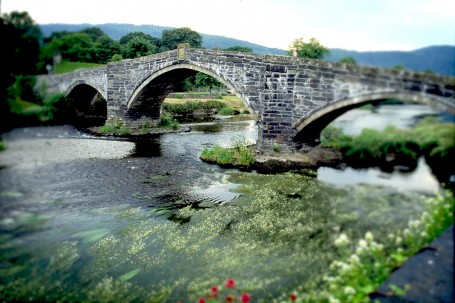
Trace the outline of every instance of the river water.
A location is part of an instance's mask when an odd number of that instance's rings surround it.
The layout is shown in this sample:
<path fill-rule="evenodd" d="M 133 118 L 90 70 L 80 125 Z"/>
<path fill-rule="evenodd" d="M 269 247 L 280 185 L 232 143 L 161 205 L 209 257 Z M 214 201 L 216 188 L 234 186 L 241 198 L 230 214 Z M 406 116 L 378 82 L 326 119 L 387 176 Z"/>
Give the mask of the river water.
<path fill-rule="evenodd" d="M 254 218 L 271 214 L 253 210 L 238 201 L 249 194 L 238 190 L 246 174 L 202 162 L 199 157 L 202 150 L 215 144 L 230 145 L 233 139 L 241 137 L 253 142 L 257 139 L 257 127 L 254 120 L 238 121 L 225 120 L 192 126 L 192 132 L 161 135 L 155 138 L 136 140 L 104 139 L 91 136 L 70 126 L 38 127 L 16 129 L 2 136 L 7 148 L 0 156 L 0 295 L 2 300 L 25 300 L 51 302 L 61 300 L 69 302 L 88 301 L 130 301 L 171 302 L 196 298 L 201 289 L 234 276 L 244 283 L 245 288 L 261 298 L 269 288 L 273 292 L 288 291 L 308 274 L 305 270 L 292 270 L 306 262 L 299 247 L 309 248 L 297 240 L 293 249 L 276 248 L 270 239 L 264 242 L 265 227 L 258 232 Z M 441 187 L 422 158 L 416 170 L 408 173 L 386 173 L 376 169 L 345 169 L 321 168 L 314 172 L 316 179 L 294 176 L 306 184 L 292 184 L 308 194 L 314 186 L 315 197 L 321 194 L 321 186 L 341 195 L 330 202 L 341 208 L 341 198 L 353 201 L 360 197 L 377 202 L 354 207 L 362 214 L 357 217 L 369 217 L 380 203 L 388 212 L 374 215 L 388 218 L 382 223 L 399 228 L 403 221 L 417 216 L 423 207 L 415 197 L 432 194 Z M 373 113 L 354 109 L 334 122 L 348 133 L 356 133 L 363 127 L 385 127 L 390 121 L 402 127 L 410 127 L 423 115 L 441 115 L 427 106 L 406 105 L 399 107 L 383 106 Z M 350 218 L 344 224 L 358 228 L 372 224 Z M 343 191 L 348 187 L 356 188 L 354 198 Z M 352 205 L 340 211 L 352 213 Z M 407 209 L 395 215 L 397 207 Z M 240 231 L 240 226 L 248 226 L 248 231 Z M 237 229 L 228 234 L 232 223 Z M 235 207 L 242 210 L 242 214 L 235 213 Z M 273 222 L 282 220 L 278 217 L 268 220 Z M 256 232 L 262 236 L 250 238 Z M 242 219 L 246 212 L 252 216 Z M 324 208 L 322 214 L 332 210 Z M 287 197 L 303 195 L 299 193 Z"/>

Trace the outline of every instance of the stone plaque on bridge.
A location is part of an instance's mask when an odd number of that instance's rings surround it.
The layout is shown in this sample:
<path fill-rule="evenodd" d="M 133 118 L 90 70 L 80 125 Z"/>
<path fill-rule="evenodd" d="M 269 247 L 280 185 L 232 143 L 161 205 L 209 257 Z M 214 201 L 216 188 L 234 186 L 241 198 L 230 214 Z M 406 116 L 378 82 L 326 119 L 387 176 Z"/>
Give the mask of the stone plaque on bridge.
<path fill-rule="evenodd" d="M 182 44 L 178 44 L 177 51 L 177 59 L 180 60 L 186 60 L 186 48 L 190 47 L 188 43 L 184 43 Z"/>

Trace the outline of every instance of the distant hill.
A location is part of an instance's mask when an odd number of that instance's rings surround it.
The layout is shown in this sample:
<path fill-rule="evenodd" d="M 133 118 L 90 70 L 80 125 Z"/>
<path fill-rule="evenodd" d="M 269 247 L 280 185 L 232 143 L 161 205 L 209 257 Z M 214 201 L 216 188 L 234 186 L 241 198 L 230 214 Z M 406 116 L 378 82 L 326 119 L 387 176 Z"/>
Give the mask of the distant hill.
<path fill-rule="evenodd" d="M 444 45 L 446 46 L 431 46 L 411 51 L 370 51 L 362 52 L 340 49 L 330 49 L 331 55 L 324 59 L 331 61 L 337 61 L 343 57 L 353 57 L 359 65 L 366 65 L 378 67 L 391 68 L 399 64 L 410 70 L 421 71 L 429 69 L 438 74 L 455 76 L 455 46 Z M 138 25 L 109 23 L 96 25 L 90 24 L 46 24 L 40 25 L 43 32 L 44 36 L 48 36 L 55 31 L 68 31 L 72 32 L 80 30 L 87 27 L 97 26 L 113 39 L 118 40 L 123 36 L 131 32 L 142 32 L 161 39 L 162 30 L 174 28 L 154 25 Z M 200 33 L 203 38 L 203 46 L 206 48 L 227 48 L 233 46 L 250 47 L 254 53 L 263 54 L 286 55 L 285 50 L 275 48 L 271 48 L 249 42 L 227 37 Z"/>
<path fill-rule="evenodd" d="M 352 51 L 341 49 L 331 49 L 331 55 L 325 58 L 330 61 L 338 61 L 340 58 L 349 56 L 354 58 L 359 65 L 367 65 L 387 68 L 391 68 L 399 64 L 410 70 L 419 71 L 423 71 L 430 68 L 433 72 L 444 75 L 455 76 L 455 46 L 446 46 L 431 46 L 411 51 L 368 51 L 364 52 Z"/>

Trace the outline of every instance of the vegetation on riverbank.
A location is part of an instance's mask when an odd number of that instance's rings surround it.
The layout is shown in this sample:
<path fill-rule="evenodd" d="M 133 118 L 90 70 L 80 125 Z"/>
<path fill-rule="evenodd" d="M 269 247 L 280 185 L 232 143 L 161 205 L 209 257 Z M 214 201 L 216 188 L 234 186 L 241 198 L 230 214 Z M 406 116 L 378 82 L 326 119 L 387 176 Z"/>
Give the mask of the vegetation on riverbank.
<path fill-rule="evenodd" d="M 0 151 L 6 150 L 5 149 L 5 145 L 3 141 L 1 139 L 0 142 Z"/>
<path fill-rule="evenodd" d="M 430 117 L 422 120 L 409 130 L 399 129 L 393 126 L 388 126 L 384 130 L 364 129 L 360 135 L 354 136 L 343 134 L 341 130 L 332 126 L 327 127 L 321 134 L 321 146 L 326 147 L 334 148 L 341 151 L 346 162 L 352 166 L 383 166 L 400 164 L 411 165 L 416 162 L 418 157 L 424 156 L 430 161 L 438 161 L 451 158 L 455 155 L 455 123 L 444 123 L 434 117 Z"/>
<path fill-rule="evenodd" d="M 233 115 L 239 113 L 249 113 L 249 111 L 244 104 L 238 97 L 231 95 L 221 95 L 219 100 L 205 99 L 196 99 L 192 100 L 181 98 L 166 98 L 163 104 L 163 110 L 168 113 L 174 115 L 186 115 L 191 114 L 196 111 L 201 111 L 207 114 L 214 113 L 221 115 Z"/>
<path fill-rule="evenodd" d="M 200 156 L 201 160 L 211 163 L 215 163 L 222 166 L 234 166 L 243 168 L 247 168 L 255 162 L 255 150 L 250 147 L 252 143 L 247 141 L 244 137 L 240 136 L 233 138 L 231 147 L 224 147 L 217 145 L 211 148 L 205 148 L 202 152 Z"/>
<path fill-rule="evenodd" d="M 135 133 L 142 134 L 146 134 L 154 131 L 158 129 L 169 129 L 176 130 L 180 129 L 180 125 L 171 115 L 167 114 L 162 114 L 159 121 L 156 125 L 149 123 L 143 123 L 140 127 L 136 128 L 132 128 L 125 125 L 122 118 L 115 117 L 113 116 L 109 117 L 104 125 L 96 129 L 96 132 L 102 134 L 110 134 L 129 135 Z"/>

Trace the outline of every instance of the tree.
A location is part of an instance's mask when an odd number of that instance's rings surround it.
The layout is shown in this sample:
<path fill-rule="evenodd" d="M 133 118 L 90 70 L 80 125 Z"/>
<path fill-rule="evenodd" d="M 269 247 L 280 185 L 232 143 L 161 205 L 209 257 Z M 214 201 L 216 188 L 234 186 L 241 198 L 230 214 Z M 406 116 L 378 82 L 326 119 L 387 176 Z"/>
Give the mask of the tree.
<path fill-rule="evenodd" d="M 159 38 L 154 37 L 150 35 L 146 34 L 142 32 L 131 32 L 120 38 L 119 42 L 121 45 L 125 45 L 132 39 L 136 37 L 142 38 L 149 41 L 150 42 L 155 45 L 158 50 L 161 46 L 161 39 Z"/>
<path fill-rule="evenodd" d="M 156 53 L 156 46 L 150 42 L 150 41 L 143 38 L 137 36 L 128 41 L 124 48 L 124 58 L 135 58 L 143 56 L 150 55 Z"/>
<path fill-rule="evenodd" d="M 120 54 L 122 51 L 122 47 L 119 42 L 115 41 L 108 36 L 104 34 L 98 38 L 95 43 L 97 62 L 95 63 L 99 63 L 104 64 L 111 60 L 112 57 L 116 54 Z"/>
<path fill-rule="evenodd" d="M 97 40 L 101 37 L 107 35 L 98 27 L 88 27 L 90 28 L 86 28 L 79 31 L 80 33 L 84 33 L 89 35 L 91 37 L 92 41 L 96 41 Z"/>
<path fill-rule="evenodd" d="M 169 50 L 176 49 L 178 44 L 185 43 L 189 43 L 190 47 L 197 48 L 202 48 L 202 38 L 200 34 L 186 27 L 181 27 L 183 28 L 179 28 L 171 30 L 163 30 L 162 35 L 162 50 Z"/>
<path fill-rule="evenodd" d="M 393 70 L 397 70 L 397 71 L 401 70 L 405 70 L 405 67 L 401 64 L 395 64 L 392 68 Z"/>
<path fill-rule="evenodd" d="M 347 57 L 343 57 L 339 59 L 339 62 L 350 64 L 356 64 L 356 60 L 352 57 L 348 56 Z"/>
<path fill-rule="evenodd" d="M 27 12 L 23 11 L 23 12 L 14 11 L 9 14 L 3 14 L 2 18 L 4 23 L 5 24 L 9 24 L 14 26 L 17 31 L 24 35 L 28 35 L 34 37 L 41 45 L 43 41 L 43 35 L 38 25 L 31 17 Z"/>
<path fill-rule="evenodd" d="M 78 32 L 76 33 L 72 33 L 65 35 L 58 39 L 55 39 L 48 44 L 42 48 L 42 56 L 43 60 L 53 58 L 55 53 L 60 53 L 65 60 L 76 62 L 88 62 L 97 63 L 98 61 L 96 49 L 97 46 L 90 36 L 89 34 L 83 33 Z"/>
<path fill-rule="evenodd" d="M 248 53 L 253 53 L 253 52 L 252 48 L 246 47 L 237 46 L 233 46 L 225 49 L 227 51 L 232 51 Z"/>
<path fill-rule="evenodd" d="M 34 22 L 27 13 L 20 13 L 14 12 L 9 15 L 5 13 L 0 20 L 0 36 L 4 42 L 2 45 L 2 56 L 0 56 L 0 132 L 11 126 L 11 123 L 14 119 L 10 111 L 10 107 L 7 102 L 9 98 L 9 87 L 14 84 L 18 75 L 33 75 L 39 72 L 37 66 L 39 59 L 39 51 L 40 47 L 39 40 L 42 37 L 41 32 Z"/>
<path fill-rule="evenodd" d="M 322 59 L 326 55 L 330 54 L 329 49 L 321 44 L 316 38 L 311 38 L 309 42 L 304 42 L 304 38 L 302 36 L 301 38 L 295 39 L 290 45 L 287 53 L 292 56 L 295 54 L 301 58 Z"/>
<path fill-rule="evenodd" d="M 195 77 L 195 78 L 194 82 L 196 87 L 208 87 L 210 92 L 213 87 L 219 87 L 221 84 L 218 80 L 206 74 L 199 72 L 198 72 Z"/>

